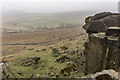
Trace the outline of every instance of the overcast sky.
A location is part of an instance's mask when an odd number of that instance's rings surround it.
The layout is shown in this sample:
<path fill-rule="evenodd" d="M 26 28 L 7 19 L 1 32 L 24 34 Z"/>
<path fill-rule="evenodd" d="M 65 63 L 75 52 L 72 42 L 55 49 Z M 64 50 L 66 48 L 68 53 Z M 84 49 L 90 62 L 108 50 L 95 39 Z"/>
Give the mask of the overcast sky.
<path fill-rule="evenodd" d="M 84 11 L 88 10 L 86 11 L 91 10 L 102 11 L 106 11 L 117 12 L 118 8 L 118 0 L 91 0 L 91 3 L 90 0 L 84 0 L 84 3 L 83 0 L 59 0 L 60 1 L 56 0 L 38 0 L 40 1 L 36 0 L 28 0 L 30 1 L 26 0 L 3 0 L 2 6 L 2 10 L 5 11 L 20 11 L 36 13 L 40 12 L 41 13 L 48 13 L 57 12 L 72 11 L 81 11 L 79 10 L 83 11 L 84 9 Z"/>
<path fill-rule="evenodd" d="M 0 0 L 3 2 L 118 2 L 120 0 Z"/>

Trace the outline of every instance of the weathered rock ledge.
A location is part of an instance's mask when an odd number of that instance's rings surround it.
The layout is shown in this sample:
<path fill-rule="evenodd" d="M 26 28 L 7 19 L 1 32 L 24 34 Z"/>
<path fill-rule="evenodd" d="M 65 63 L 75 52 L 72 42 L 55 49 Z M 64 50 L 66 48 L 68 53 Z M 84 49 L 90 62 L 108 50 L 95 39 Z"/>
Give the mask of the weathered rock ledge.
<path fill-rule="evenodd" d="M 120 24 L 119 26 L 120 20 L 120 14 L 116 13 L 104 12 L 102 13 L 100 13 L 93 16 L 88 17 L 85 21 L 86 23 L 83 27 L 86 31 L 88 34 L 88 39 L 85 43 L 84 45 L 85 47 L 84 53 L 85 55 L 85 74 L 100 72 L 100 71 L 108 69 L 112 69 L 116 71 L 119 71 L 120 65 L 120 44 L 119 46 L 120 42 Z"/>

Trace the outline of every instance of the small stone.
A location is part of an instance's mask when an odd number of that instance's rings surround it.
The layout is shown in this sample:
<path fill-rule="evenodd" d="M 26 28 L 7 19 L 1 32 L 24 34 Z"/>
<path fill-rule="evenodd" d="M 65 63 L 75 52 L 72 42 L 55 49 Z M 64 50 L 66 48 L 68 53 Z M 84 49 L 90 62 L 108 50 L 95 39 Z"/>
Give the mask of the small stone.
<path fill-rule="evenodd" d="M 41 51 L 46 51 L 46 49 L 42 49 Z"/>
<path fill-rule="evenodd" d="M 30 48 L 27 50 L 34 50 L 34 48 Z"/>

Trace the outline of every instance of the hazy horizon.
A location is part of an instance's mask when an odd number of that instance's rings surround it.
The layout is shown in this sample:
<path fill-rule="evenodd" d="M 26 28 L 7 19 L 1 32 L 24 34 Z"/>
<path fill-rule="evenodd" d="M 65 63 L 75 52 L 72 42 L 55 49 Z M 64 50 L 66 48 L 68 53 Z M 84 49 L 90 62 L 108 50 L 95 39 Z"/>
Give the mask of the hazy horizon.
<path fill-rule="evenodd" d="M 107 11 L 114 12 L 118 12 L 118 3 L 116 2 L 37 2 L 39 3 L 35 2 L 5 2 L 7 3 L 3 3 L 2 8 L 3 13 L 10 13 L 8 12 L 12 13 L 10 12 L 14 13 L 19 12 L 20 14 L 20 12 L 24 13 L 22 12 L 29 13 L 51 13 L 62 12 L 77 11 L 95 11 L 102 12 Z"/>

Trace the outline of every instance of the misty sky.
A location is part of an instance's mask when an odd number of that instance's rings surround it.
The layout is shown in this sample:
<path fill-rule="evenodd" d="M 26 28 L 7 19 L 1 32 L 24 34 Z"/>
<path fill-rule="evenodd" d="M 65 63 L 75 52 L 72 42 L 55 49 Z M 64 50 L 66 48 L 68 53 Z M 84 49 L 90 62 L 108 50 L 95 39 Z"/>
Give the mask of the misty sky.
<path fill-rule="evenodd" d="M 2 10 L 6 12 L 7 10 L 7 12 L 10 11 L 21 11 L 25 12 L 38 13 L 38 12 L 41 13 L 48 13 L 57 12 L 72 11 L 81 11 L 79 10 L 84 11 L 92 10 L 99 11 L 106 11 L 117 12 L 118 10 L 118 3 L 116 2 L 4 2 L 2 5 Z"/>

